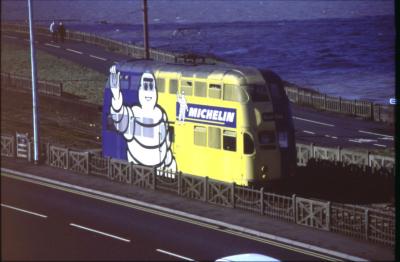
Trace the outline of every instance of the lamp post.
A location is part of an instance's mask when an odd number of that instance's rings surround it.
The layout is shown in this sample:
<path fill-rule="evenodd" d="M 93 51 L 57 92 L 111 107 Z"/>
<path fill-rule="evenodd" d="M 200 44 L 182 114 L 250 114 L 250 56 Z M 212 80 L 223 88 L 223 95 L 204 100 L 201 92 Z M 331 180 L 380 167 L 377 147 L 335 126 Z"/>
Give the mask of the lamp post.
<path fill-rule="evenodd" d="M 146 60 L 149 59 L 149 48 L 148 31 L 148 22 L 147 5 L 147 0 L 143 0 L 143 16 L 144 20 L 143 24 L 144 36 L 144 57 Z"/>
<path fill-rule="evenodd" d="M 28 0 L 29 23 L 30 43 L 30 48 L 31 68 L 32 90 L 33 123 L 34 155 L 34 163 L 37 164 L 39 163 L 39 135 L 38 124 L 39 120 L 38 115 L 38 109 L 37 86 L 36 64 L 35 49 L 35 45 L 33 27 L 32 0 Z"/>

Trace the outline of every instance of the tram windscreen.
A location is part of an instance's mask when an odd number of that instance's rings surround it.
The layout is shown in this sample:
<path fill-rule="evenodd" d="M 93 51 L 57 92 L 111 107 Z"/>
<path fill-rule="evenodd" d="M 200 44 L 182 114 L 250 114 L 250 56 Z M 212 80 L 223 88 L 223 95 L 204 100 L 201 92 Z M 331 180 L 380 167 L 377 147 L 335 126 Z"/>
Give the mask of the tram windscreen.
<path fill-rule="evenodd" d="M 269 101 L 268 89 L 267 88 L 265 85 L 252 85 L 248 86 L 247 90 L 252 101 L 255 102 L 262 102 Z"/>

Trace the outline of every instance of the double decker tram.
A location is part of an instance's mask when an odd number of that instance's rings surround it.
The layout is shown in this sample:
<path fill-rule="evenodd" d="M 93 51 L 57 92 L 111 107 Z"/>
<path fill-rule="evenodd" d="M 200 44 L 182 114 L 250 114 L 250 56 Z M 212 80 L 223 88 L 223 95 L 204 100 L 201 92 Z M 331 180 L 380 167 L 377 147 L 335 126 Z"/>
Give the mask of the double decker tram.
<path fill-rule="evenodd" d="M 157 168 L 160 172 L 164 170 L 177 171 L 198 176 L 207 176 L 213 179 L 245 185 L 262 184 L 268 181 L 286 176 L 293 172 L 296 164 L 294 130 L 289 102 L 284 91 L 282 80 L 272 71 L 232 65 L 199 64 L 195 65 L 162 63 L 149 60 L 129 60 L 114 65 L 110 70 L 110 76 L 105 87 L 102 123 L 103 156 L 127 160 L 136 164 Z"/>

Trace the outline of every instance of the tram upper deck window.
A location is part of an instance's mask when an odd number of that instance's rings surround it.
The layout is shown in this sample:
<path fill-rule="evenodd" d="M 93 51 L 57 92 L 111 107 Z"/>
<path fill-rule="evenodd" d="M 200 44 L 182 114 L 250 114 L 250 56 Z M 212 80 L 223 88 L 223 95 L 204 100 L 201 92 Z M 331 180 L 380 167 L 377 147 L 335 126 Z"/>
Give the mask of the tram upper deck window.
<path fill-rule="evenodd" d="M 245 100 L 245 96 L 247 96 L 243 93 L 243 89 L 241 87 L 234 85 L 226 84 L 224 85 L 223 96 L 223 100 L 241 102 Z"/>
<path fill-rule="evenodd" d="M 169 93 L 172 94 L 176 94 L 178 90 L 178 81 L 175 79 L 171 79 L 169 82 Z"/>
<path fill-rule="evenodd" d="M 260 146 L 263 149 L 273 149 L 275 146 L 275 142 L 276 140 L 274 131 L 261 131 L 258 135 Z"/>
<path fill-rule="evenodd" d="M 247 90 L 252 101 L 255 102 L 263 102 L 268 101 L 270 100 L 268 92 L 267 86 L 263 85 L 251 85 L 247 87 Z"/>
<path fill-rule="evenodd" d="M 206 84 L 207 83 L 203 82 L 196 81 L 195 83 L 195 87 L 194 87 L 195 89 L 194 94 L 195 92 L 195 96 L 200 97 L 206 97 L 207 95 Z"/>
<path fill-rule="evenodd" d="M 245 133 L 244 134 L 244 154 L 253 154 L 255 149 L 254 144 L 254 142 L 252 138 L 249 134 Z"/>
<path fill-rule="evenodd" d="M 165 79 L 163 78 L 157 78 L 156 83 L 157 87 L 157 91 L 160 92 L 162 92 L 162 94 L 165 90 Z"/>
<path fill-rule="evenodd" d="M 190 96 L 194 95 L 193 94 L 193 82 L 191 81 L 186 80 L 182 80 L 181 83 L 181 91 L 183 91 L 185 95 Z"/>
<path fill-rule="evenodd" d="M 210 98 L 214 98 L 221 99 L 221 85 L 217 84 L 210 84 L 209 87 L 209 91 L 208 93 Z"/>

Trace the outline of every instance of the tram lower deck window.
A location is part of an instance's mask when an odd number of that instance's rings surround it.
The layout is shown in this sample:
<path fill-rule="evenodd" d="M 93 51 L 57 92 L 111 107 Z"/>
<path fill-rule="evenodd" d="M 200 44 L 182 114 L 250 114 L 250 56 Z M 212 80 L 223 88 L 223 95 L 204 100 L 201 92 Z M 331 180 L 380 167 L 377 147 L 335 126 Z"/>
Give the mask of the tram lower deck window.
<path fill-rule="evenodd" d="M 212 148 L 219 149 L 221 148 L 221 130 L 220 128 L 212 127 L 208 127 L 208 146 Z"/>
<path fill-rule="evenodd" d="M 202 146 L 206 146 L 207 144 L 207 131 L 206 127 L 200 126 L 194 126 L 194 144 L 197 145 Z"/>
<path fill-rule="evenodd" d="M 255 149 L 254 144 L 254 142 L 252 138 L 249 134 L 245 133 L 244 134 L 244 154 L 253 154 Z"/>
<path fill-rule="evenodd" d="M 223 133 L 223 149 L 229 151 L 236 151 L 236 132 L 232 131 L 226 131 L 226 129 Z"/>

